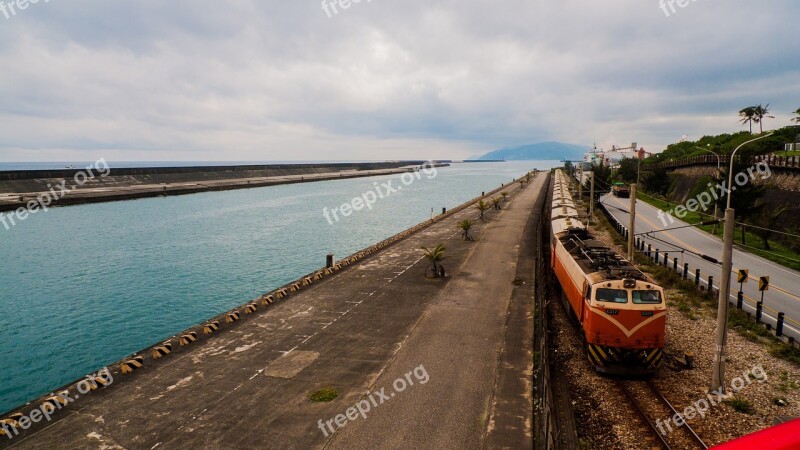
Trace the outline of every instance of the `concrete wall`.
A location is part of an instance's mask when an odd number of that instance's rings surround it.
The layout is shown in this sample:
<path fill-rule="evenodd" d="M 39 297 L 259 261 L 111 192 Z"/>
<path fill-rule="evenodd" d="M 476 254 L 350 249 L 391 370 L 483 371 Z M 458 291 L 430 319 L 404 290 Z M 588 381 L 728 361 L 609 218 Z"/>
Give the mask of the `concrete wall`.
<path fill-rule="evenodd" d="M 765 187 L 765 193 L 762 199 L 770 210 L 782 207 L 789 208 L 781 217 L 781 229 L 800 229 L 800 174 L 793 171 L 785 171 L 773 168 L 771 177 L 762 181 L 756 175 L 756 183 Z M 671 201 L 678 203 L 685 203 L 699 186 L 705 187 L 709 179 L 715 175 L 717 167 L 705 166 L 691 166 L 677 169 L 670 172 L 670 190 L 668 196 Z"/>

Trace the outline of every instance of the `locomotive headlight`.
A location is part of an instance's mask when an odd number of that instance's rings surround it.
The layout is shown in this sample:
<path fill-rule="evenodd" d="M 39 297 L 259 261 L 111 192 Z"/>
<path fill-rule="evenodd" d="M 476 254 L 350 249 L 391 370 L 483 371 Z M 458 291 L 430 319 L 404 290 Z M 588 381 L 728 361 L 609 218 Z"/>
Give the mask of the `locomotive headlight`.
<path fill-rule="evenodd" d="M 634 279 L 625 279 L 624 278 L 623 283 L 624 288 L 635 288 L 636 286 L 636 280 Z"/>

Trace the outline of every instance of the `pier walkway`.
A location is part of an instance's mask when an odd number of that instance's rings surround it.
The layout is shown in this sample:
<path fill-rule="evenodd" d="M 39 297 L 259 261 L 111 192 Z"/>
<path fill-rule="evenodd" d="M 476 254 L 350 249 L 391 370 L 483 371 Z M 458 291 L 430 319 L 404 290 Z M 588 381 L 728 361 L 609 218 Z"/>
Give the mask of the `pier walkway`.
<path fill-rule="evenodd" d="M 456 222 L 479 215 L 475 208 L 468 208 L 409 237 L 392 246 L 265 309 L 188 350 L 156 361 L 148 359 L 144 367 L 131 375 L 116 375 L 111 386 L 78 398 L 48 424 L 9 440 L 0 435 L 0 447 L 11 444 L 13 448 L 125 448 L 129 449 L 236 448 L 480 448 L 486 445 L 524 447 L 529 438 L 532 409 L 529 374 L 531 336 L 505 328 L 525 315 L 525 300 L 516 294 L 512 300 L 526 225 L 545 188 L 546 174 L 537 175 L 528 187 L 510 186 L 511 199 L 502 210 L 474 229 L 475 242 L 462 241 Z M 447 248 L 447 280 L 431 280 L 424 277 L 426 263 L 419 248 L 444 243 Z M 340 392 L 332 402 L 312 403 L 310 393 L 329 386 Z M 350 408 L 365 401 L 372 406 L 362 414 Z"/>

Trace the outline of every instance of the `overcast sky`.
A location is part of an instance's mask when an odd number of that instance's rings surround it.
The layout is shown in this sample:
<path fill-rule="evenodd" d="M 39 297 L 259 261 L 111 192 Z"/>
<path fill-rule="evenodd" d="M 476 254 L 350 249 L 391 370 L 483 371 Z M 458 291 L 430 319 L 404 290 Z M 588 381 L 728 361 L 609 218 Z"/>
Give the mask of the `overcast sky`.
<path fill-rule="evenodd" d="M 588 146 L 637 143 L 656 151 L 682 137 L 740 130 L 736 111 L 753 103 L 769 103 L 776 118 L 767 123 L 768 128 L 789 124 L 790 113 L 800 107 L 800 40 L 797 32 L 800 4 L 795 0 L 697 0 L 667 16 L 657 0 L 484 0 L 365 0 L 325 13 L 319 0 L 204 1 L 41 0 L 24 10 L 0 14 L 0 161 L 135 160 L 297 160 L 461 158 L 502 147 L 554 140 Z"/>

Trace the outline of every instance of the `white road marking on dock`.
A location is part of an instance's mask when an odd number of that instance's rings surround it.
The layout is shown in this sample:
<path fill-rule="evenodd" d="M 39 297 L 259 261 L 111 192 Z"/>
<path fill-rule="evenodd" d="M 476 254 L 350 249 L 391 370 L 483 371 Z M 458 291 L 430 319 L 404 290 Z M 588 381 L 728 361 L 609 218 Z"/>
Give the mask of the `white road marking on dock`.
<path fill-rule="evenodd" d="M 345 302 L 353 305 L 346 311 L 340 312 L 340 316 L 334 319 L 329 323 L 325 324 L 322 328 L 310 336 L 302 335 L 297 336 L 306 338 L 293 348 L 287 351 L 281 351 L 283 357 L 296 350 L 302 345 L 306 343 L 333 324 L 341 318 L 346 315 L 358 306 L 364 303 L 365 299 L 356 302 L 350 301 Z M 422 256 L 414 261 L 400 272 L 395 272 L 395 277 L 385 279 L 389 280 L 386 284 L 390 283 L 400 276 L 407 272 L 407 271 L 426 257 Z M 369 298 L 375 295 L 380 288 L 368 293 L 362 292 L 359 294 L 365 295 Z M 258 370 L 256 374 L 250 377 L 248 381 L 251 381 L 266 370 L 266 368 Z M 297 317 L 302 313 L 298 313 L 288 319 L 281 321 L 284 322 Z M 232 390 L 235 391 L 243 385 L 241 384 Z M 456 232 L 447 239 L 449 240 L 458 233 Z M 310 308 L 305 312 L 307 313 L 314 308 Z"/>

